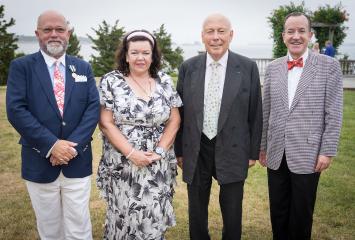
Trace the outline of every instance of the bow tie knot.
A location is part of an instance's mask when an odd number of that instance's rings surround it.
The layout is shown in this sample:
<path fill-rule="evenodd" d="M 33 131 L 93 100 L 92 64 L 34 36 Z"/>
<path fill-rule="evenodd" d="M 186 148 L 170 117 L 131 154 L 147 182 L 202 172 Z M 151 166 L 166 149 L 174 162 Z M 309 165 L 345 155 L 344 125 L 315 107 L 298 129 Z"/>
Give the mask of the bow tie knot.
<path fill-rule="evenodd" d="M 298 58 L 300 59 L 289 61 L 287 61 L 288 70 L 290 70 L 294 67 L 303 67 L 303 58 Z"/>

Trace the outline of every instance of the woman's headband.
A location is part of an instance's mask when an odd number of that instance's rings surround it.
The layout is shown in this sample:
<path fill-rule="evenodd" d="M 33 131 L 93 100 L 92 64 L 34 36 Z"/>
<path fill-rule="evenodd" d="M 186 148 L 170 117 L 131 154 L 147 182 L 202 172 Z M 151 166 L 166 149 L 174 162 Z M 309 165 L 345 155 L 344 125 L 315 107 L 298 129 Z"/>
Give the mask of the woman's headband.
<path fill-rule="evenodd" d="M 152 44 L 154 47 L 154 39 L 149 33 L 142 31 L 137 31 L 130 33 L 127 37 L 127 41 L 136 36 L 139 36 L 146 37 Z"/>

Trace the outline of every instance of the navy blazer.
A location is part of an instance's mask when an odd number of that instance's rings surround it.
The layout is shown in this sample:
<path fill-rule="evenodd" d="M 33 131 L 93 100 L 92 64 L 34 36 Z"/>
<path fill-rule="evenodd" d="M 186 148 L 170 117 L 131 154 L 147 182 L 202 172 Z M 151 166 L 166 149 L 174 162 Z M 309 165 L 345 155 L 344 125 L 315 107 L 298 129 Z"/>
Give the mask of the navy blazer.
<path fill-rule="evenodd" d="M 40 183 L 48 183 L 54 181 L 62 171 L 64 175 L 69 178 L 78 178 L 87 176 L 92 173 L 92 156 L 91 145 L 92 135 L 99 119 L 99 96 L 93 74 L 90 65 L 86 62 L 80 59 L 66 55 L 66 66 L 65 99 L 63 118 L 60 114 L 55 98 L 51 80 L 47 66 L 41 53 L 38 52 L 33 54 L 13 60 L 10 65 L 9 74 L 7 85 L 6 102 L 8 120 L 18 132 L 21 136 L 19 143 L 22 145 L 22 177 L 27 180 Z M 78 155 L 70 161 L 68 165 L 52 166 L 49 160 L 46 156 L 49 150 L 58 139 L 66 140 L 78 143 L 76 148 Z M 76 82 L 69 67 L 71 65 L 75 66 L 77 75 L 84 75 L 88 78 L 86 82 Z"/>

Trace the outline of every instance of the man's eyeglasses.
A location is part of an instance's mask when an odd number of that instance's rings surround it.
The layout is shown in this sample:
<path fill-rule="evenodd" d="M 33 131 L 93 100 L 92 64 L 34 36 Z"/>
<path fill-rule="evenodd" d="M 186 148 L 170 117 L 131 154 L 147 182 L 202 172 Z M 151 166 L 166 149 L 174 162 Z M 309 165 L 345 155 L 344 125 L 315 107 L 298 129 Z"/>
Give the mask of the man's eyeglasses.
<path fill-rule="evenodd" d="M 59 27 L 57 28 L 39 28 L 43 33 L 48 34 L 53 32 L 53 30 L 57 33 L 64 33 L 66 30 L 66 28 L 63 28 Z"/>

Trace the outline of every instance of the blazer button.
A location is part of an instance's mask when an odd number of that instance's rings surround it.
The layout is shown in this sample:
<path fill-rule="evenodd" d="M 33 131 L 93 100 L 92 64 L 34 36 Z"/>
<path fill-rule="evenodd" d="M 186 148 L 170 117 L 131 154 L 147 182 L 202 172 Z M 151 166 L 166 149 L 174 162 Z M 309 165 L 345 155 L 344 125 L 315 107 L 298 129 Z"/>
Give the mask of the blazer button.
<path fill-rule="evenodd" d="M 62 124 L 62 126 L 66 126 L 66 122 L 63 121 Z"/>

